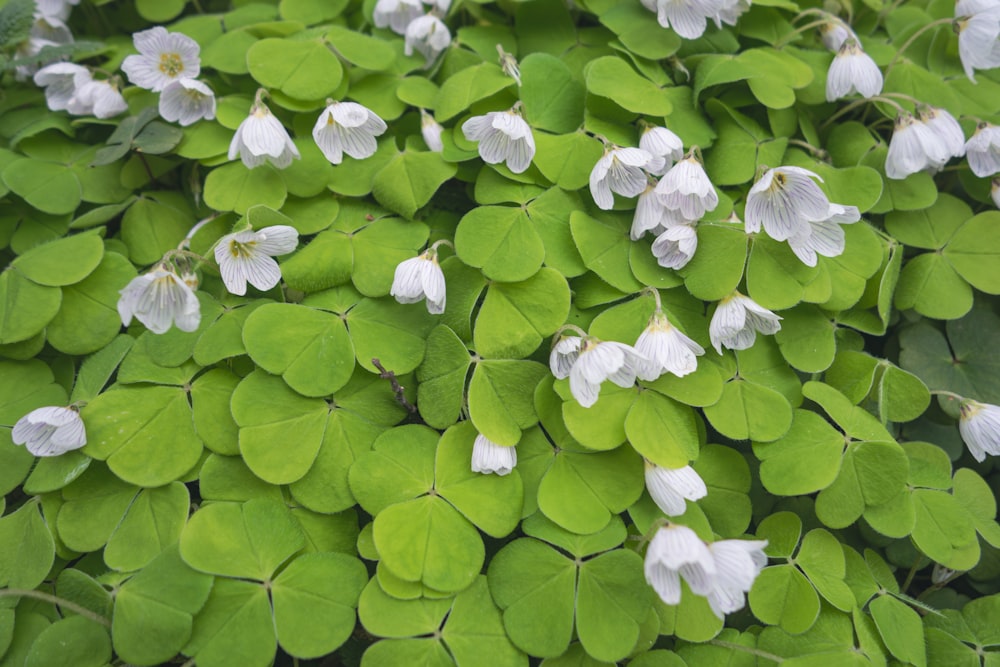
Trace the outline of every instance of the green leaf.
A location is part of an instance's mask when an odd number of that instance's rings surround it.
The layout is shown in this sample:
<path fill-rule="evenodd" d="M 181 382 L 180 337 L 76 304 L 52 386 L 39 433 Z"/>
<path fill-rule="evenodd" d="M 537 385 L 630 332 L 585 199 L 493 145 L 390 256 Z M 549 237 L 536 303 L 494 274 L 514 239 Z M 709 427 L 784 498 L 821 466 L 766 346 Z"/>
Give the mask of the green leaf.
<path fill-rule="evenodd" d="M 598 140 L 580 131 L 559 135 L 550 135 L 542 132 L 534 133 L 537 150 L 533 162 L 544 176 L 561 188 L 568 191 L 579 190 L 587 186 L 591 170 L 603 153 L 603 148 Z"/>
<path fill-rule="evenodd" d="M 443 183 L 455 175 L 457 168 L 453 163 L 447 162 L 437 152 L 417 152 L 408 150 L 398 154 L 390 162 L 374 175 L 372 186 L 372 192 L 379 204 L 411 220 L 416 211 L 428 203 Z"/>
<path fill-rule="evenodd" d="M 8 270 L 0 273 L 0 344 L 8 344 L 27 340 L 42 331 L 45 327 L 58 313 L 61 303 L 61 292 L 58 288 L 39 285 L 29 280 L 16 270 Z"/>
<path fill-rule="evenodd" d="M 972 211 L 966 203 L 949 194 L 941 193 L 933 205 L 923 210 L 906 212 L 896 211 L 887 214 L 885 220 L 886 229 L 898 240 L 909 246 L 934 250 L 946 247 L 957 230 L 972 217 Z"/>
<path fill-rule="evenodd" d="M 111 658 L 111 640 L 106 629 L 94 621 L 82 616 L 73 616 L 59 620 L 41 632 L 33 644 L 24 663 L 25 667 L 103 667 Z M 73 651 L 67 651 L 67 647 L 72 647 Z"/>
<path fill-rule="evenodd" d="M 521 208 L 493 206 L 481 206 L 472 210 L 462 218 L 455 233 L 455 250 L 460 259 L 469 266 L 481 268 L 487 278 L 504 282 L 515 282 L 528 279 L 540 269 L 545 255 L 545 248 L 528 215 Z"/>
<path fill-rule="evenodd" d="M 792 565 L 778 565 L 765 568 L 756 579 L 749 594 L 749 605 L 755 616 L 765 623 L 779 626 L 784 630 L 792 634 L 799 634 L 808 630 L 815 623 L 820 611 L 820 600 L 814 588 L 800 571 Z"/>
<path fill-rule="evenodd" d="M 340 62 L 324 42 L 316 41 L 304 41 L 268 38 L 254 43 L 246 53 L 246 60 L 251 76 L 263 86 L 278 89 L 291 97 L 304 100 L 320 100 L 336 91 L 341 81 L 343 70 Z"/>
<path fill-rule="evenodd" d="M 362 591 L 358 605 L 358 613 L 361 623 L 368 632 L 381 637 L 406 637 L 433 633 L 439 629 L 452 604 L 452 598 L 448 597 L 437 599 L 422 597 L 406 600 L 395 598 L 387 594 L 381 587 L 378 577 L 373 577 Z"/>
<path fill-rule="evenodd" d="M 636 292 L 642 288 L 630 270 L 629 256 L 631 247 L 629 236 L 630 223 L 622 217 L 605 214 L 599 220 L 580 211 L 573 211 L 570 215 L 570 226 L 573 238 L 585 265 L 614 288 L 626 292 Z"/>
<path fill-rule="evenodd" d="M 896 422 L 905 422 L 914 420 L 924 413 L 930 403 L 931 396 L 926 386 L 918 377 L 890 364 L 885 362 L 881 376 L 876 387 L 880 414 L 884 420 Z"/>
<path fill-rule="evenodd" d="M 663 89 L 638 74 L 622 59 L 610 55 L 592 60 L 585 69 L 585 82 L 589 93 L 610 99 L 627 111 L 655 116 L 663 116 L 671 114 L 672 104 Z"/>
<path fill-rule="evenodd" d="M 833 323 L 818 307 L 802 304 L 782 313 L 783 322 L 780 330 L 775 334 L 775 338 L 783 355 L 793 367 L 801 371 L 813 373 L 826 370 L 833 362 L 836 351 L 835 328 Z"/>
<path fill-rule="evenodd" d="M 668 58 L 676 52 L 682 43 L 680 37 L 672 31 L 665 33 L 654 15 L 641 6 L 628 3 L 612 3 L 609 9 L 599 14 L 600 22 L 614 32 L 631 53 L 652 60 L 660 60 Z"/>
<path fill-rule="evenodd" d="M 333 48 L 345 59 L 356 66 L 373 71 L 387 70 L 393 65 L 396 59 L 396 53 L 387 42 L 340 26 L 330 26 L 326 34 L 326 38 Z M 341 11 L 333 11 L 325 3 L 315 2 L 315 8 L 327 14 L 320 21 L 337 17 Z"/>
<path fill-rule="evenodd" d="M 549 373 L 548 368 L 534 361 L 495 361 L 487 360 L 477 364 L 469 384 L 468 397 L 469 416 L 478 431 L 493 442 L 505 446 L 514 446 L 520 438 L 522 431 L 534 425 L 538 419 L 533 406 L 533 392 L 539 381 Z"/>
<path fill-rule="evenodd" d="M 927 661 L 923 628 L 919 615 L 903 603 L 888 595 L 883 595 L 870 602 L 869 609 L 885 645 L 894 656 L 905 662 L 922 667 L 927 666 Z"/>
<path fill-rule="evenodd" d="M 48 574 L 55 557 L 53 537 L 42 518 L 37 503 L 30 503 L 0 519 L 0 539 L 8 546 L 0 555 L 0 583 L 5 587 L 18 589 L 31 590 L 39 586 Z"/>
<path fill-rule="evenodd" d="M 924 489 L 913 490 L 913 498 L 916 514 L 916 524 L 912 533 L 912 540 L 917 547 L 931 559 L 951 569 L 964 570 L 973 566 L 979 561 L 980 548 L 972 518 L 953 495 L 940 491 Z"/>
<path fill-rule="evenodd" d="M 574 79 L 568 66 L 560 59 L 544 53 L 532 53 L 519 63 L 521 78 L 520 96 L 524 106 L 526 119 L 535 128 L 558 134 L 574 133 L 583 122 L 583 110 L 585 91 L 580 82 Z"/>
<path fill-rule="evenodd" d="M 258 583 L 222 578 L 215 580 L 207 601 L 195 618 L 194 629 L 190 639 L 182 650 L 183 654 L 194 656 L 199 667 L 226 667 L 235 663 L 243 665 L 266 665 L 272 662 L 277 648 L 272 610 L 265 587 Z"/>
<path fill-rule="evenodd" d="M 40 160 L 26 158 L 13 161 L 5 167 L 0 175 L 5 186 L 22 198 L 33 207 L 46 213 L 57 214 L 72 213 L 80 203 L 82 194 L 80 182 L 72 170 L 64 165 Z"/>
<path fill-rule="evenodd" d="M 640 624 L 649 612 L 653 592 L 642 575 L 642 560 L 637 553 L 625 550 L 613 550 L 586 562 L 580 568 L 576 603 L 577 611 L 577 632 L 584 647 L 589 655 L 601 660 L 612 661 L 619 660 L 631 653 L 639 636 Z"/>
<path fill-rule="evenodd" d="M 741 227 L 733 226 L 702 225 L 697 228 L 698 242 L 698 251 L 689 263 L 679 272 L 684 278 L 686 288 L 696 298 L 711 301 L 719 300 L 729 295 L 738 287 L 743 275 L 747 252 L 747 237 Z"/>
<path fill-rule="evenodd" d="M 80 282 L 96 269 L 104 254 L 104 246 L 99 235 L 92 233 L 84 233 L 66 237 L 35 247 L 18 257 L 11 265 L 32 281 L 41 285 L 58 287 Z"/>
<path fill-rule="evenodd" d="M 770 443 L 753 443 L 754 454 L 761 460 L 760 479 L 766 489 L 773 494 L 792 496 L 803 495 L 824 489 L 833 482 L 839 471 L 844 448 L 843 436 L 829 425 L 823 418 L 814 412 L 806 410 L 796 410 L 790 429 L 784 436 Z"/>
<path fill-rule="evenodd" d="M 899 445 L 894 442 L 862 442 L 849 445 L 836 480 L 819 494 L 816 503 L 816 513 L 822 522 L 832 528 L 842 528 L 854 522 L 867 506 L 877 506 L 888 501 L 904 490 L 908 474 L 908 460 Z"/>
<path fill-rule="evenodd" d="M 391 429 L 380 436 L 375 442 L 371 451 L 362 454 L 351 468 L 349 478 L 352 490 L 362 508 L 374 516 L 391 505 L 421 496 L 434 487 L 434 460 L 439 438 L 435 431 L 419 425 L 407 425 Z"/>
<path fill-rule="evenodd" d="M 514 80 L 506 75 L 497 65 L 490 63 L 481 63 L 457 72 L 445 80 L 438 94 L 435 109 L 435 116 L 438 121 L 444 122 L 467 110 L 473 103 L 491 96 L 506 88 L 515 84 Z"/>
<path fill-rule="evenodd" d="M 630 443 L 640 455 L 658 465 L 670 468 L 681 468 L 698 457 L 699 441 L 697 418 L 692 409 L 651 391 L 640 392 L 625 421 L 625 432 Z"/>
<path fill-rule="evenodd" d="M 409 373 L 419 366 L 424 356 L 426 338 L 435 323 L 433 318 L 424 307 L 414 308 L 400 308 L 395 301 L 387 299 L 364 299 L 348 312 L 346 321 L 355 349 L 358 364 L 374 374 L 378 372 L 371 361 L 377 357 L 383 366 L 399 375 Z"/>
<path fill-rule="evenodd" d="M 136 571 L 144 567 L 167 547 L 177 542 L 188 516 L 190 505 L 190 498 L 186 487 L 178 481 L 156 489 L 145 489 L 137 495 L 105 547 L 104 558 L 109 567 L 121 571 Z"/>
<path fill-rule="evenodd" d="M 423 363 L 417 370 L 417 378 L 419 382 L 417 390 L 418 406 L 421 416 L 427 424 L 436 428 L 445 428 L 456 422 L 464 405 L 464 395 L 467 373 L 471 360 L 468 350 L 455 333 L 447 326 L 439 325 L 429 334 Z"/>
<path fill-rule="evenodd" d="M 792 422 L 792 409 L 787 399 L 778 392 L 763 385 L 737 378 L 728 382 L 724 387 L 722 396 L 717 403 L 704 409 L 705 416 L 719 432 L 730 438 L 739 440 L 748 439 L 765 442 L 776 440 L 787 432 Z"/>
<path fill-rule="evenodd" d="M 491 358 L 522 358 L 536 350 L 542 342 L 566 321 L 570 306 L 570 290 L 565 280 L 556 270 L 544 268 L 523 282 L 495 283 L 489 287 L 477 318 L 474 333 L 474 346 L 478 354 Z"/>
<path fill-rule="evenodd" d="M 854 595 L 844 580 L 846 570 L 844 553 L 841 543 L 829 532 L 822 529 L 813 529 L 805 535 L 796 558 L 797 563 L 823 598 L 842 611 L 848 612 L 856 606 Z"/>
<path fill-rule="evenodd" d="M 191 211 L 185 209 L 180 202 L 161 193 L 156 193 L 156 197 L 141 197 L 126 211 L 122 219 L 121 238 L 127 247 L 129 259 L 138 264 L 147 265 L 156 262 L 169 250 L 176 247 L 196 221 Z"/>
<path fill-rule="evenodd" d="M 995 264 L 1000 253 L 1000 236 L 997 232 L 997 226 L 1000 222 L 1000 214 L 993 212 L 986 212 L 967 220 L 955 233 L 944 250 L 944 255 L 958 274 L 978 290 L 991 294 L 1000 294 L 1000 281 L 995 272 L 987 268 Z"/>
<path fill-rule="evenodd" d="M 263 205 L 275 209 L 280 209 L 286 200 L 287 189 L 280 172 L 268 163 L 249 170 L 242 162 L 236 161 L 213 169 L 206 178 L 204 188 L 205 203 L 214 209 L 221 211 L 233 211 L 242 214 L 255 205 Z"/>
<path fill-rule="evenodd" d="M 936 253 L 927 253 L 913 258 L 904 265 L 895 295 L 895 304 L 897 308 L 904 309 L 912 308 L 924 315 L 937 319 L 956 319 L 968 313 L 973 304 L 973 293 L 971 288 L 955 271 L 946 257 Z"/>

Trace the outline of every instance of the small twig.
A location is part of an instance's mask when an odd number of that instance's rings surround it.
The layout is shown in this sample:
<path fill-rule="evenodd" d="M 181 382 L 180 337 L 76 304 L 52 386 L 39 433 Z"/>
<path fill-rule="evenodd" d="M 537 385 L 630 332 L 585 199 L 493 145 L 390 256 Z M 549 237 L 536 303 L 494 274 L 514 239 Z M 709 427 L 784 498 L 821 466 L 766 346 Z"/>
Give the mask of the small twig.
<path fill-rule="evenodd" d="M 396 400 L 409 412 L 414 415 L 418 409 L 407 400 L 404 393 L 404 389 L 399 383 L 394 372 L 385 369 L 378 358 L 372 358 L 372 363 L 374 367 L 380 371 L 380 378 L 389 380 L 396 396 Z"/>

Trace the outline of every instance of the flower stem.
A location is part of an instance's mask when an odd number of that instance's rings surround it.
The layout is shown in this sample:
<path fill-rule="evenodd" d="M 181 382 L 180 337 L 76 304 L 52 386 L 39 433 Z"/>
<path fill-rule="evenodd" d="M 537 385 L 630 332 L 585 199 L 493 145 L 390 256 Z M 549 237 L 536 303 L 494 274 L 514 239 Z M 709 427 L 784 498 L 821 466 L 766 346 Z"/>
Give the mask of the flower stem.
<path fill-rule="evenodd" d="M 36 599 L 62 607 L 99 624 L 109 628 L 111 627 L 111 621 L 103 616 L 73 602 L 42 591 L 21 589 L 11 589 L 0 589 L 0 598 L 5 597 L 23 597 Z"/>
<path fill-rule="evenodd" d="M 887 80 L 893 68 L 900 57 L 906 50 L 910 46 L 921 36 L 928 31 L 942 25 L 954 23 L 954 18 L 943 18 L 932 22 L 923 26 L 907 39 L 897 51 L 888 65 L 883 76 Z"/>
<path fill-rule="evenodd" d="M 749 653 L 780 664 L 786 660 L 784 657 L 758 649 L 731 642 L 717 639 L 713 639 L 707 643 L 725 648 Z"/>
<path fill-rule="evenodd" d="M 662 312 L 662 304 L 660 295 L 658 290 L 655 288 L 647 286 L 639 293 L 647 293 L 653 296 L 655 300 L 656 307 L 655 312 Z"/>
<path fill-rule="evenodd" d="M 950 391 L 944 390 L 931 390 L 929 394 L 934 395 L 945 396 L 951 399 L 965 402 L 966 398 L 956 393 Z"/>

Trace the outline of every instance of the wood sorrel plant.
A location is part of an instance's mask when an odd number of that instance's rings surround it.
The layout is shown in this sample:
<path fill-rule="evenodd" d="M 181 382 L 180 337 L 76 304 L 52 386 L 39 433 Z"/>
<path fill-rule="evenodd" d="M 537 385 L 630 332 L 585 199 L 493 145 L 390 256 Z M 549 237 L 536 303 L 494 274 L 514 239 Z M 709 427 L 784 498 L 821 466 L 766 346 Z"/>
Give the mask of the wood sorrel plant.
<path fill-rule="evenodd" d="M 1000 12 L 996 0 L 861 2 L 689 0 L 367 1 L 8 0 L 0 5 L 0 490 L 0 665 L 314 665 L 512 667 L 531 665 L 978 664 L 996 652 L 1000 583 L 994 459 L 1000 449 L 1000 383 L 994 351 L 1000 343 L 1000 221 L 996 127 L 1000 84 Z"/>

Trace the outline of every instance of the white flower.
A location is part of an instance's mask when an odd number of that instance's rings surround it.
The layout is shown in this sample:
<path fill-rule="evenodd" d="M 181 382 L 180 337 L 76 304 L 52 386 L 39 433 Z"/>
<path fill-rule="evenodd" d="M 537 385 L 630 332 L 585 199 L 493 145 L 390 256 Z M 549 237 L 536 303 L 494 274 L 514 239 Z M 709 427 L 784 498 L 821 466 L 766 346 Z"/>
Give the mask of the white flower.
<path fill-rule="evenodd" d="M 431 248 L 418 256 L 401 262 L 396 268 L 390 294 L 396 298 L 397 302 L 405 304 L 415 303 L 426 297 L 426 307 L 431 314 L 440 314 L 444 312 L 446 301 L 446 289 L 444 275 L 438 263 L 436 251 Z"/>
<path fill-rule="evenodd" d="M 722 620 L 726 614 L 737 611 L 745 606 L 745 593 L 749 592 L 760 571 L 767 565 L 767 555 L 763 552 L 768 544 L 767 540 L 758 541 L 731 539 L 717 541 L 708 545 L 716 567 L 716 575 L 714 584 L 707 596 L 710 606 L 717 617 Z"/>
<path fill-rule="evenodd" d="M 716 14 L 713 18 L 717 26 L 721 28 L 721 22 L 731 26 L 735 26 L 740 16 L 751 8 L 751 0 L 721 0 L 720 5 Z"/>
<path fill-rule="evenodd" d="M 646 189 L 639 194 L 630 232 L 631 240 L 638 240 L 647 232 L 651 231 L 655 233 L 663 229 L 673 222 L 672 213 L 664 206 L 655 193 L 655 183 L 647 183 Z"/>
<path fill-rule="evenodd" d="M 258 230 L 248 229 L 223 236 L 215 246 L 214 252 L 224 284 L 230 293 L 241 296 L 246 294 L 246 286 L 248 282 L 259 290 L 264 291 L 271 289 L 281 281 L 281 273 L 277 263 L 273 257 L 293 252 L 298 244 L 298 232 L 293 226 L 277 225 Z"/>
<path fill-rule="evenodd" d="M 745 230 L 747 234 L 759 232 L 762 227 L 775 240 L 782 241 L 804 232 L 808 227 L 808 221 L 824 220 L 829 217 L 830 200 L 812 179 L 823 180 L 814 172 L 798 167 L 784 166 L 770 169 L 753 185 L 748 194 L 745 210 Z"/>
<path fill-rule="evenodd" d="M 961 62 L 968 78 L 975 83 L 974 70 L 979 69 L 989 69 L 1000 66 L 1000 9 L 1000 5 L 973 14 L 956 22 L 958 33 L 958 49 Z"/>
<path fill-rule="evenodd" d="M 721 300 L 711 320 L 709 330 L 711 342 L 718 353 L 721 354 L 723 346 L 729 349 L 740 350 L 751 348 L 755 341 L 757 332 L 768 335 L 776 333 L 780 328 L 781 317 L 762 307 L 748 297 L 735 290 L 731 295 Z"/>
<path fill-rule="evenodd" d="M 920 114 L 920 119 L 935 136 L 939 137 L 944 146 L 945 154 L 944 160 L 937 166 L 940 167 L 952 157 L 960 157 L 964 154 L 966 141 L 963 130 L 957 120 L 945 109 L 934 107 L 927 107 Z"/>
<path fill-rule="evenodd" d="M 591 194 L 598 207 L 604 210 L 610 210 L 614 204 L 612 192 L 627 197 L 633 197 L 643 192 L 647 185 L 647 176 L 643 170 L 654 158 L 650 153 L 642 149 L 613 147 L 605 151 L 592 170 L 589 181 Z"/>
<path fill-rule="evenodd" d="M 414 49 L 424 55 L 427 65 L 434 61 L 441 52 L 448 47 L 451 41 L 451 35 L 446 25 L 436 16 L 432 14 L 428 14 L 415 19 L 408 24 L 405 31 L 405 39 L 404 52 L 406 56 L 412 56 Z"/>
<path fill-rule="evenodd" d="M 140 87 L 156 92 L 162 91 L 169 84 L 179 79 L 197 78 L 200 72 L 199 45 L 192 38 L 180 33 L 171 33 L 159 25 L 147 30 L 135 33 L 133 37 L 134 45 L 140 54 L 127 56 L 121 66 L 131 82 Z"/>
<path fill-rule="evenodd" d="M 838 21 L 830 21 L 820 25 L 820 31 L 821 39 L 825 47 L 831 51 L 838 52 L 841 48 L 846 40 L 850 38 L 857 40 L 857 36 L 842 23 Z"/>
<path fill-rule="evenodd" d="M 583 342 L 569 373 L 570 392 L 582 407 L 589 408 L 597 401 L 601 385 L 606 379 L 623 388 L 633 387 L 639 366 L 647 360 L 629 345 L 612 341 L 604 342 L 588 336 Z"/>
<path fill-rule="evenodd" d="M 58 456 L 68 451 L 78 449 L 86 445 L 86 434 L 84 424 L 77 411 L 71 408 L 50 406 L 36 409 L 18 420 L 11 431 L 11 437 L 14 444 L 23 445 L 34 455 L 40 457 Z"/>
<path fill-rule="evenodd" d="M 697 249 L 698 239 L 696 229 L 696 223 L 675 224 L 668 226 L 654 241 L 651 248 L 652 252 L 660 266 L 677 270 L 683 268 L 693 257 Z"/>
<path fill-rule="evenodd" d="M 435 152 L 443 152 L 443 143 L 441 137 L 444 128 L 434 119 L 432 115 L 421 109 L 421 130 L 424 141 L 431 150 Z"/>
<path fill-rule="evenodd" d="M 49 109 L 55 111 L 67 109 L 71 100 L 79 87 L 92 80 L 90 72 L 87 68 L 72 63 L 58 62 L 43 67 L 34 75 L 33 80 L 37 86 L 45 88 L 46 101 Z"/>
<path fill-rule="evenodd" d="M 1000 455 L 1000 407 L 990 404 L 985 404 L 968 398 L 961 404 L 959 426 L 961 436 L 974 458 L 980 462 L 984 461 L 987 455 Z"/>
<path fill-rule="evenodd" d="M 188 126 L 202 119 L 211 120 L 215 118 L 216 102 L 214 94 L 211 89 L 201 82 L 191 78 L 181 78 L 167 85 L 163 90 L 159 99 L 159 113 L 162 118 L 170 122 L 178 122 L 182 126 Z"/>
<path fill-rule="evenodd" d="M 494 473 L 500 476 L 505 476 L 513 470 L 517 462 L 516 447 L 499 445 L 491 441 L 481 434 L 477 434 L 474 444 L 471 460 L 471 470 L 478 473 L 489 474 Z"/>
<path fill-rule="evenodd" d="M 674 133 L 668 129 L 663 127 L 650 126 L 643 130 L 639 143 L 639 148 L 646 151 L 655 158 L 646 166 L 647 171 L 655 175 L 662 175 L 676 162 L 684 156 L 683 141 Z"/>
<path fill-rule="evenodd" d="M 558 379 L 563 379 L 569 377 L 570 372 L 579 355 L 584 339 L 580 337 L 573 336 L 560 338 L 553 347 L 550 353 L 549 364 L 552 374 Z"/>
<path fill-rule="evenodd" d="M 991 182 L 991 197 L 994 204 L 997 208 L 1000 208 L 1000 178 L 994 178 Z"/>
<path fill-rule="evenodd" d="M 269 160 L 277 168 L 286 168 L 293 159 L 301 159 L 300 153 L 280 121 L 272 115 L 267 106 L 258 100 L 253 106 L 249 115 L 238 127 L 229 147 L 228 159 L 233 160 L 238 156 L 247 168 L 254 168 Z"/>
<path fill-rule="evenodd" d="M 404 35 L 409 24 L 423 14 L 423 8 L 420 0 L 378 0 L 374 8 L 373 17 L 375 26 L 381 28 L 389 27 L 394 32 L 400 35 Z"/>
<path fill-rule="evenodd" d="M 967 16 L 971 16 L 984 11 L 988 11 L 992 9 L 1000 8 L 1000 1 L 996 0 L 957 0 L 955 8 L 955 17 L 959 18 Z"/>
<path fill-rule="evenodd" d="M 645 485 L 650 495 L 659 509 L 669 516 L 679 516 L 685 513 L 686 509 L 685 499 L 695 501 L 707 495 L 707 488 L 703 480 L 692 467 L 686 466 L 676 469 L 665 468 L 645 460 Z"/>
<path fill-rule="evenodd" d="M 496 45 L 499 56 L 499 60 L 502 71 L 508 76 L 514 79 L 518 86 L 522 85 L 520 70 L 519 65 L 514 55 L 509 53 L 504 50 L 501 44 Z"/>
<path fill-rule="evenodd" d="M 712 0 L 642 0 L 642 4 L 648 9 L 656 13 L 658 22 L 663 28 L 672 28 L 680 36 L 687 39 L 696 39 L 702 36 L 707 26 L 707 19 L 720 13 L 721 7 L 719 2 Z"/>
<path fill-rule="evenodd" d="M 29 37 L 17 47 L 15 58 L 29 58 L 39 55 L 43 48 L 50 46 L 57 46 L 72 43 L 74 40 L 72 34 L 61 18 L 36 12 L 35 19 L 29 31 Z M 15 80 L 22 81 L 34 75 L 39 69 L 37 64 L 16 65 L 15 72 Z"/>
<path fill-rule="evenodd" d="M 826 99 L 831 102 L 856 92 L 866 99 L 879 94 L 883 86 L 883 75 L 873 59 L 865 53 L 854 39 L 847 39 L 831 63 L 827 76 Z"/>
<path fill-rule="evenodd" d="M 981 177 L 988 177 L 1000 172 L 1000 127 L 984 122 L 978 125 L 973 135 L 965 144 L 965 152 L 970 168 L 975 175 Z"/>
<path fill-rule="evenodd" d="M 646 580 L 664 602 L 669 605 L 678 605 L 681 598 L 680 576 L 684 578 L 690 588 L 695 594 L 705 596 L 712 590 L 716 575 L 716 567 L 711 552 L 692 529 L 678 524 L 668 524 L 658 530 L 648 546 L 644 561 L 644 572 Z"/>
<path fill-rule="evenodd" d="M 78 86 L 74 94 L 67 103 L 67 111 L 74 115 L 93 115 L 98 118 L 104 119 L 116 116 L 127 110 L 128 106 L 115 83 L 108 80 L 90 80 Z"/>
<path fill-rule="evenodd" d="M 483 116 L 476 116 L 469 119 L 461 126 L 466 140 L 479 142 L 478 151 L 482 159 L 489 164 L 504 162 L 513 173 L 521 173 L 527 169 L 535 154 L 535 144 L 531 129 L 515 108 L 500 112 L 490 112 Z"/>
<path fill-rule="evenodd" d="M 680 212 L 684 219 L 694 221 L 701 219 L 707 211 L 714 210 L 718 204 L 718 196 L 703 167 L 693 154 L 689 153 L 666 173 L 656 187 L 656 192 L 665 206 L 669 209 Z"/>
<path fill-rule="evenodd" d="M 344 152 L 356 159 L 364 159 L 374 154 L 378 148 L 375 137 L 385 133 L 387 124 L 371 110 L 359 104 L 351 102 L 331 102 L 319 116 L 312 132 L 314 140 L 327 159 L 334 164 L 341 164 Z"/>
<path fill-rule="evenodd" d="M 836 257 L 844 252 L 846 240 L 841 225 L 854 223 L 861 219 L 859 211 L 855 206 L 847 206 L 831 203 L 828 219 L 820 221 L 809 221 L 806 229 L 788 239 L 789 245 L 795 255 L 805 264 L 809 266 L 817 266 L 817 255 L 828 257 Z"/>
<path fill-rule="evenodd" d="M 198 282 L 192 277 L 181 278 L 168 264 L 159 264 L 151 271 L 132 280 L 120 293 L 117 308 L 124 326 L 129 326 L 133 316 L 155 334 L 164 334 L 174 323 L 180 330 L 188 332 L 195 331 L 200 323 L 200 304 L 188 280 L 196 286 Z"/>
<path fill-rule="evenodd" d="M 901 113 L 896 122 L 886 158 L 885 168 L 887 177 L 901 180 L 911 174 L 924 170 L 936 172 L 952 157 L 960 156 L 964 150 L 964 135 L 954 118 L 942 109 L 933 108 L 922 113 L 919 120 L 908 113 Z"/>
<path fill-rule="evenodd" d="M 73 6 L 78 5 L 81 0 L 36 0 L 36 14 L 50 18 L 55 18 L 64 21 L 69 17 Z"/>
<path fill-rule="evenodd" d="M 962 572 L 961 571 L 949 568 L 938 563 L 934 563 L 931 576 L 931 580 L 933 584 L 944 584 Z"/>
<path fill-rule="evenodd" d="M 702 347 L 674 327 L 662 311 L 657 310 L 650 319 L 649 323 L 638 338 L 634 347 L 637 352 L 648 360 L 637 366 L 637 376 L 646 381 L 654 381 L 664 373 L 671 373 L 681 378 L 697 369 L 697 356 L 703 355 L 705 351 Z"/>

